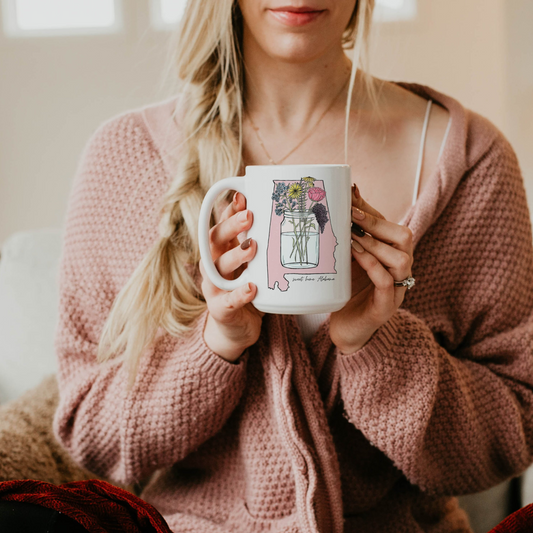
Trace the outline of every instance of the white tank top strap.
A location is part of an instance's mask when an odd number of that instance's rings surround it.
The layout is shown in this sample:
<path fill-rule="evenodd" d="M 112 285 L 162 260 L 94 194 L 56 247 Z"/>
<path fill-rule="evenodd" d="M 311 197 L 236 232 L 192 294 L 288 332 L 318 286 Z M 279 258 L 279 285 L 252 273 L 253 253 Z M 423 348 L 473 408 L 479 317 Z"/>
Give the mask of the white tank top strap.
<path fill-rule="evenodd" d="M 412 206 L 416 203 L 418 197 L 421 175 L 422 173 L 423 163 L 427 134 L 429 119 L 432 106 L 432 100 L 428 100 L 423 128 L 421 137 L 418 162 L 412 199 Z M 452 120 L 450 115 L 447 126 L 441 145 L 437 161 L 438 164 L 442 155 L 451 127 Z"/>
<path fill-rule="evenodd" d="M 416 175 L 415 183 L 413 193 L 412 202 L 412 206 L 416 203 L 418 196 L 420 181 L 422 170 L 425 147 L 429 120 L 432 104 L 432 100 L 430 99 L 427 104 L 423 128 L 420 142 L 419 153 Z"/>

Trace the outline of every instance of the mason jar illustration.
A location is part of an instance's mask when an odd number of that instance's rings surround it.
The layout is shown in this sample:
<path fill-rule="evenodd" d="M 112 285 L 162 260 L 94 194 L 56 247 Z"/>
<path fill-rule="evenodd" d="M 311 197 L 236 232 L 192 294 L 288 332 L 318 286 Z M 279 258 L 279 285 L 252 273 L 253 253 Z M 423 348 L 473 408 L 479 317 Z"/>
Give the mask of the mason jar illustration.
<path fill-rule="evenodd" d="M 284 267 L 294 269 L 312 268 L 318 266 L 319 260 L 319 248 L 320 244 L 319 235 L 319 227 L 314 213 L 309 211 L 289 210 L 284 210 L 284 217 L 280 227 L 281 253 L 281 262 Z"/>

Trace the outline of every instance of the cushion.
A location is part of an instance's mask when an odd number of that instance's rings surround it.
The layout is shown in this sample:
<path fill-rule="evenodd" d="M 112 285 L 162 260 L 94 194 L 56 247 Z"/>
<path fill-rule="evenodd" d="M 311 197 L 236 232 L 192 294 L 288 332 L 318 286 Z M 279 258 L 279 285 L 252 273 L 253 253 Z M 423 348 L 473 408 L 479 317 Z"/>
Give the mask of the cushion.
<path fill-rule="evenodd" d="M 526 505 L 533 504 L 533 467 L 529 467 L 526 471 L 522 476 L 521 481 L 521 485 L 522 505 Z"/>
<path fill-rule="evenodd" d="M 52 428 L 52 421 L 59 397 L 56 378 L 52 376 L 43 380 L 41 384 L 5 405 L 0 406 L 0 481 L 23 479 L 33 479 L 58 484 L 93 478 L 92 474 L 75 464 L 68 454 L 55 439 Z"/>
<path fill-rule="evenodd" d="M 57 284 L 58 266 L 62 243 L 62 233 L 57 228 L 15 233 L 2 245 L 0 260 L 0 403 L 4 403 L 15 398 L 40 383 L 45 376 L 56 372 L 56 361 L 54 347 L 54 337 L 58 314 L 58 288 Z"/>
<path fill-rule="evenodd" d="M 466 511 L 469 517 L 471 526 L 474 533 L 485 533 L 498 524 L 509 514 L 509 494 L 512 481 L 508 480 L 490 489 L 480 493 L 458 497 L 460 506 Z"/>

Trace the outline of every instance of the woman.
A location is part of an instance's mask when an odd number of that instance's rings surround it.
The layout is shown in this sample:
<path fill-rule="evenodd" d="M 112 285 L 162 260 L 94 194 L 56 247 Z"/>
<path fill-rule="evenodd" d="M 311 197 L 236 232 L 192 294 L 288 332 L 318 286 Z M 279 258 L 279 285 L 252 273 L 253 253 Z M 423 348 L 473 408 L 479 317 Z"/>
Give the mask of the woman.
<path fill-rule="evenodd" d="M 118 482 L 141 484 L 143 498 L 158 507 L 173 531 L 383 532 L 390 531 L 471 531 L 453 495 L 481 491 L 525 469 L 531 461 L 533 378 L 530 364 L 533 308 L 531 229 L 520 172 L 512 149 L 493 125 L 446 96 L 425 87 L 376 81 L 355 68 L 371 21 L 373 0 L 190 0 L 186 10 L 177 47 L 178 74 L 183 83 L 180 98 L 120 116 L 102 126 L 89 143 L 71 195 L 61 272 L 61 316 L 57 334 L 61 402 L 55 418 L 56 435 L 76 460 L 94 472 Z M 351 164 L 353 175 L 353 297 L 344 309 L 326 317 L 262 315 L 252 306 L 256 287 L 250 284 L 229 293 L 217 289 L 198 272 L 197 216 L 204 193 L 211 184 L 252 164 L 344 163 Z M 255 256 L 256 244 L 239 237 L 254 221 L 239 193 L 220 206 L 211 235 L 211 250 L 220 272 L 230 278 Z M 415 277 L 415 290 L 394 284 Z M 343 48 L 353 45 L 351 64 Z"/>

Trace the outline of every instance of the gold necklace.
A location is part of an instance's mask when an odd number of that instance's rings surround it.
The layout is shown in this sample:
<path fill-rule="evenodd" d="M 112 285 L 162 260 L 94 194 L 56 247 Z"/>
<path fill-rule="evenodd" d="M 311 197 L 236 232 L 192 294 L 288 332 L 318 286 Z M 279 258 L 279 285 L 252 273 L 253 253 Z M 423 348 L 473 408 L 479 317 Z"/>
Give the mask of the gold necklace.
<path fill-rule="evenodd" d="M 298 144 L 291 149 L 287 154 L 280 159 L 276 161 L 271 157 L 263 141 L 258 128 L 249 113 L 246 113 L 246 116 L 249 120 L 254 131 L 258 141 L 269 161 L 273 165 L 277 165 L 281 163 L 285 160 L 301 146 L 314 132 L 324 117 L 331 109 L 338 98 L 344 90 L 349 80 L 349 78 L 343 85 L 341 89 L 332 101 L 328 107 L 323 113 L 310 131 L 300 140 Z"/>

